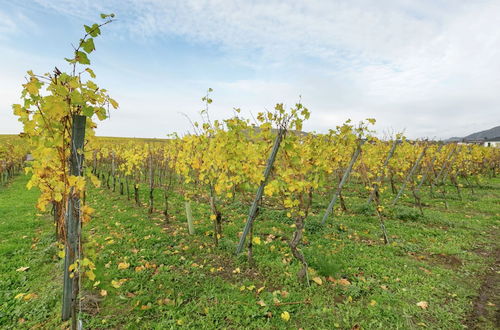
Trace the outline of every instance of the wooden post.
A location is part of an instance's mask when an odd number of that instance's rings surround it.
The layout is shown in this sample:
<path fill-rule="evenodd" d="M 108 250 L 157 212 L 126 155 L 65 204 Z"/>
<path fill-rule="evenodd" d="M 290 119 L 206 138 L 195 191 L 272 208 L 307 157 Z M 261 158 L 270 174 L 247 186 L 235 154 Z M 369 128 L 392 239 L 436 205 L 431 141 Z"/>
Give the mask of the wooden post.
<path fill-rule="evenodd" d="M 188 229 L 190 235 L 192 235 L 195 233 L 194 229 L 192 212 L 191 205 L 190 201 L 187 201 L 186 199 L 185 203 L 186 217 L 187 217 Z M 215 233 L 213 234 L 217 235 L 217 233 Z"/>
<path fill-rule="evenodd" d="M 280 128 L 276 137 L 274 143 L 271 153 L 268 159 L 266 168 L 264 174 L 264 178 L 261 182 L 258 188 L 255 198 L 251 207 L 249 213 L 241 238 L 236 251 L 236 255 L 240 253 L 244 246 L 245 240 L 255 219 L 259 207 L 259 203 L 263 195 L 264 189 L 271 172 L 278 151 L 284 135 L 286 132 L 286 128 Z"/>
<path fill-rule="evenodd" d="M 65 253 L 64 270 L 63 298 L 62 315 L 62 320 L 65 321 L 72 317 L 72 329 L 76 329 L 77 314 L 78 286 L 78 272 L 70 272 L 69 267 L 77 261 L 80 255 L 80 241 L 81 235 L 80 212 L 80 202 L 79 197 L 73 195 L 73 189 L 71 189 L 65 218 L 66 228 Z M 85 132 L 86 116 L 74 115 L 73 120 L 71 143 L 70 174 L 74 176 L 81 176 L 83 172 L 83 164 L 84 158 L 82 153 L 84 144 Z"/>
<path fill-rule="evenodd" d="M 382 181 L 384 177 L 384 173 L 380 173 L 375 182 L 372 186 L 372 190 L 367 201 L 367 205 L 368 204 L 372 201 L 374 197 L 376 192 L 378 192 L 378 182 Z M 396 139 L 395 139 L 382 166 L 382 171 L 384 171 L 393 155 L 395 151 L 396 147 L 400 140 Z"/>
<path fill-rule="evenodd" d="M 342 178 L 333 196 L 331 201 L 328 206 L 322 219 L 321 225 L 324 225 L 328 217 L 333 210 L 333 208 L 337 199 L 340 194 L 344 184 L 346 183 L 352 169 L 358 157 L 361 152 L 361 148 L 365 140 L 360 140 L 355 150 L 348 166 L 345 170 Z"/>
<path fill-rule="evenodd" d="M 394 207 L 402 194 L 403 193 L 405 188 L 408 181 L 411 180 L 421 161 L 424 156 L 427 149 L 426 145 L 413 165 L 411 169 L 402 184 L 400 188 L 400 189 L 392 202 L 392 207 Z"/>

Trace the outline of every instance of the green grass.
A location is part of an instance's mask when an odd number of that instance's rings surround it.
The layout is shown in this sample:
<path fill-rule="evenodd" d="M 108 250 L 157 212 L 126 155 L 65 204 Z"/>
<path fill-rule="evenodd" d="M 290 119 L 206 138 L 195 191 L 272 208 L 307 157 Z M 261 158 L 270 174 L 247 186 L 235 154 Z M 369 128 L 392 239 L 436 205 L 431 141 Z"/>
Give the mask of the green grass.
<path fill-rule="evenodd" d="M 378 219 L 363 207 L 364 198 L 358 195 L 355 185 L 348 186 L 345 193 L 349 211 L 343 214 L 339 210 L 324 229 L 316 224 L 329 198 L 318 196 L 306 228 L 303 250 L 313 271 L 322 278 L 322 286 L 313 282 L 310 287 L 296 281 L 299 266 L 290 254 L 287 242 L 293 232 L 292 223 L 280 210 L 263 209 L 255 226 L 255 234 L 263 243 L 254 247 L 255 267 L 250 267 L 244 255 L 235 257 L 233 253 L 246 217 L 248 204 L 236 202 L 224 208 L 223 236 L 219 248 L 214 247 L 207 204 L 193 203 L 196 235 L 188 236 L 182 200 L 176 193 L 171 198 L 171 220 L 166 223 L 160 211 L 148 216 L 146 207 L 138 207 L 124 197 L 105 189 L 90 189 L 87 200 L 96 210 L 93 220 L 84 227 L 86 256 L 96 263 L 98 284 L 85 280 L 82 320 L 86 328 L 166 329 L 182 327 L 200 329 L 228 328 L 321 329 L 350 329 L 357 325 L 365 329 L 418 329 L 461 329 L 472 309 L 474 299 L 491 264 L 500 222 L 500 179 L 492 179 L 472 197 L 464 190 L 464 201 L 457 200 L 454 191 L 449 191 L 449 210 L 445 209 L 441 199 L 422 196 L 426 205 L 424 217 L 412 207 L 410 198 L 405 196 L 395 209 L 387 212 L 386 226 L 392 243 L 386 247 L 381 239 Z M 23 190 L 27 177 L 17 177 L 11 185 L 0 189 L 0 290 L 0 327 L 15 328 L 20 326 L 50 328 L 59 324 L 61 280 L 61 267 L 53 237 L 53 228 L 49 216 L 38 216 L 34 207 L 36 192 Z M 35 292 L 38 296 L 28 301 L 14 298 L 17 293 Z M 494 318 L 481 320 L 481 329 L 495 329 Z M 279 316 L 286 311 L 291 314 L 287 323 Z M 344 286 L 326 279 L 346 279 Z M 112 281 L 125 280 L 119 288 L 112 287 Z M 161 209 L 162 196 L 158 191 L 155 198 Z M 416 305 L 423 300 L 429 304 L 424 310 Z M 128 269 L 118 269 L 119 262 L 129 264 Z M 21 266 L 30 266 L 28 271 L 16 272 Z M 141 192 L 142 202 L 146 203 L 145 194 Z"/>
<path fill-rule="evenodd" d="M 61 264 L 56 256 L 57 250 L 54 240 L 54 229 L 49 217 L 39 214 L 35 209 L 34 204 L 38 194 L 36 190 L 28 191 L 25 188 L 27 177 L 19 177 L 6 186 L 0 187 L 0 328 L 12 328 L 41 326 L 50 328 L 58 324 L 58 312 L 60 308 L 61 292 Z M 21 267 L 30 267 L 22 272 Z"/>

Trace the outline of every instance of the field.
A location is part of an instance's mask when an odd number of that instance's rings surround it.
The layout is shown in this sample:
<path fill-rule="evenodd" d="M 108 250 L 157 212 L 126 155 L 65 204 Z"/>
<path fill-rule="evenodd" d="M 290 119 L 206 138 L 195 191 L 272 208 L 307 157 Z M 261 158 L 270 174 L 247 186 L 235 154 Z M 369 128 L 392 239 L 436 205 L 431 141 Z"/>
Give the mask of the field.
<path fill-rule="evenodd" d="M 1 6 L 0 17 L 8 19 L 1 37 L 2 58 L 9 70 L 0 117 L 0 130 L 18 135 L 0 135 L 0 329 L 367 329 L 500 329 L 500 141 L 500 126 L 466 135 L 465 130 L 492 124 L 498 99 L 490 73 L 500 66 L 492 61 L 500 38 L 483 38 L 497 23 L 493 4 L 458 6 L 451 11 L 428 4 L 374 6 L 280 1 L 233 6 L 221 1 L 171 6 L 159 1 L 99 4 L 39 1 L 31 4 Z M 92 10 L 103 9 L 94 23 L 87 21 Z M 67 51 L 60 61 L 46 62 L 61 52 L 63 44 Z M 82 25 L 80 38 L 75 39 L 74 28 Z M 96 45 L 104 51 L 95 63 Z M 199 94 L 198 104 L 186 99 Z M 120 119 L 100 125 L 115 115 Z M 110 32 L 101 43 L 100 34 Z M 463 26 L 474 28 L 463 34 Z"/>
<path fill-rule="evenodd" d="M 425 215 L 421 215 L 406 195 L 399 205 L 388 211 L 386 225 L 391 244 L 385 245 L 381 237 L 378 218 L 365 205 L 366 195 L 359 195 L 360 186 L 353 182 L 344 189 L 347 211 L 336 210 L 326 227 L 319 227 L 319 218 L 328 203 L 328 197 L 321 195 L 314 199 L 305 230 L 302 249 L 308 261 L 312 278 L 310 286 L 297 281 L 296 274 L 300 267 L 290 254 L 288 243 L 294 229 L 293 221 L 279 209 L 264 205 L 257 219 L 254 235 L 254 264 L 249 264 L 245 255 L 235 256 L 234 251 L 249 208 L 249 202 L 234 200 L 225 210 L 223 233 L 218 247 L 214 247 L 210 206 L 193 199 L 195 236 L 187 233 L 183 196 L 175 192 L 171 196 L 169 221 L 157 210 L 149 215 L 147 207 L 136 206 L 123 195 L 105 188 L 89 188 L 85 201 L 95 210 L 92 221 L 83 227 L 84 252 L 96 265 L 94 282 L 84 277 L 82 283 L 81 317 L 85 328 L 163 329 L 167 328 L 324 329 L 420 329 L 498 329 L 498 281 L 500 206 L 500 178 L 489 178 L 472 192 L 464 189 L 462 202 L 452 192 L 454 187 L 449 187 L 448 210 L 440 198 L 431 198 L 425 188 L 422 195 Z M 63 262 L 58 255 L 61 246 L 56 241 L 52 216 L 34 209 L 39 192 L 25 189 L 28 176 L 19 175 L 0 188 L 0 327 L 8 329 L 21 328 L 64 328 L 69 324 L 60 322 Z M 147 205 L 147 194 L 140 194 L 141 204 Z"/>

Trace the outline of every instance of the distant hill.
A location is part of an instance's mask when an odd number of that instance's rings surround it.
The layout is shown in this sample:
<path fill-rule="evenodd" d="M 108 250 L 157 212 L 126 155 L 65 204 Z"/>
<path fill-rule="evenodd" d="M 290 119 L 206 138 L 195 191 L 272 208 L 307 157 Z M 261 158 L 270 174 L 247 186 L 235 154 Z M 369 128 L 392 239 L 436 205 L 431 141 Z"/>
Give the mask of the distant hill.
<path fill-rule="evenodd" d="M 500 126 L 497 126 L 490 129 L 478 132 L 468 135 L 464 137 L 453 137 L 446 140 L 448 142 L 469 141 L 487 140 L 500 137 Z"/>
<path fill-rule="evenodd" d="M 465 137 L 464 136 L 464 140 L 484 140 L 493 138 L 500 137 L 500 126 L 497 126 L 490 129 L 471 134 Z"/>

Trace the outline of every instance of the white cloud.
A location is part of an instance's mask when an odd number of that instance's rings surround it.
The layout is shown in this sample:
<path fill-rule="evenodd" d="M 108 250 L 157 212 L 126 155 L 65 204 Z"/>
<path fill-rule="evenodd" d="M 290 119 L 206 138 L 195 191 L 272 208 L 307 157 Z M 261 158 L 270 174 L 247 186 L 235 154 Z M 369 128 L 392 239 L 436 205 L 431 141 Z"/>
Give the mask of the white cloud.
<path fill-rule="evenodd" d="M 267 0 L 263 1 L 187 0 L 170 1 L 150 0 L 112 0 L 104 2 L 68 0 L 56 1 L 36 0 L 53 11 L 87 20 L 94 20 L 97 12 L 117 12 L 117 29 L 133 38 L 181 37 L 195 44 L 214 45 L 221 48 L 229 61 L 247 66 L 256 73 L 253 79 L 234 77 L 223 80 L 198 81 L 194 84 L 181 83 L 174 97 L 163 98 L 162 88 L 174 81 L 158 81 L 155 92 L 147 95 L 148 108 L 198 108 L 200 91 L 209 86 L 215 88 L 219 105 L 213 107 L 217 114 L 236 106 L 257 111 L 278 101 L 294 102 L 300 93 L 313 112 L 310 122 L 305 126 L 310 129 L 325 130 L 348 118 L 376 117 L 382 128 L 406 129 L 410 136 L 447 137 L 451 135 L 462 135 L 498 124 L 500 108 L 500 30 L 498 26 L 500 1 L 381 1 Z M 123 90 L 122 107 L 129 109 L 131 118 L 143 111 L 140 101 L 129 96 L 130 91 Z M 188 127 L 176 121 L 170 126 L 172 113 L 152 112 L 164 119 L 169 127 Z M 156 130 L 143 128 L 141 135 L 158 134 Z M 0 29 L 12 29 L 7 21 Z M 115 129 L 108 128 L 119 135 L 128 135 Z M 131 64 L 119 63 L 124 68 Z M 157 121 L 149 125 L 155 128 Z"/>

